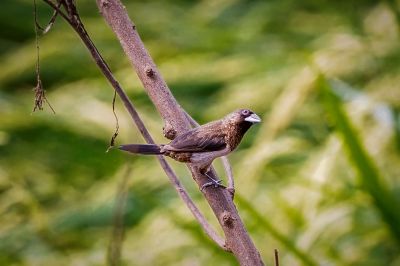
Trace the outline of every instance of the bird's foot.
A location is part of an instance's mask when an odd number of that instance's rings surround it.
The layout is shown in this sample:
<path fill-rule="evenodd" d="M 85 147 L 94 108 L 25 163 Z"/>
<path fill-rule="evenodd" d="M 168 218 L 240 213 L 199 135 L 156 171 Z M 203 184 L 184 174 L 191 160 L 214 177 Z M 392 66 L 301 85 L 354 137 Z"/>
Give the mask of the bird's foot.
<path fill-rule="evenodd" d="M 204 173 L 204 175 L 206 175 L 210 181 L 211 182 L 206 182 L 206 183 L 202 185 L 201 190 L 202 191 L 206 188 L 210 186 L 214 186 L 215 188 L 219 187 L 226 188 L 225 186 L 221 184 L 222 180 L 217 180 L 212 177 L 207 173 Z"/>
<path fill-rule="evenodd" d="M 219 180 L 217 181 L 211 181 L 206 183 L 202 185 L 201 190 L 202 191 L 206 188 L 212 186 L 216 187 L 215 188 L 219 187 L 226 188 L 225 186 L 220 183 L 223 181 Z"/>

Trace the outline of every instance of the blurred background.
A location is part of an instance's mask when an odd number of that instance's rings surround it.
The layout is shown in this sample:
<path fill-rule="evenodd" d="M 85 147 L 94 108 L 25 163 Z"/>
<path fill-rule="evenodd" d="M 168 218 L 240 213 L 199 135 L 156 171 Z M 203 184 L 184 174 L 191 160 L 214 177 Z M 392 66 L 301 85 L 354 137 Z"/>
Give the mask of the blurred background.
<path fill-rule="evenodd" d="M 237 151 L 230 156 L 236 180 L 236 204 L 250 234 L 266 263 L 272 266 L 274 249 L 279 249 L 281 265 L 400 265 L 400 87 L 399 2 L 362 0 L 318 1 L 273 0 L 255 1 L 236 0 L 168 1 L 123 1 L 145 44 L 180 104 L 200 123 L 218 119 L 236 108 L 249 107 L 262 116 L 263 122 L 251 129 Z M 220 250 L 207 238 L 174 190 L 154 157 L 129 156 L 118 151 L 105 152 L 115 127 L 112 105 L 113 90 L 99 71 L 78 37 L 64 21 L 58 18 L 52 30 L 40 39 L 41 75 L 48 99 L 55 110 L 55 116 L 46 104 L 44 111 L 33 112 L 35 77 L 35 39 L 33 23 L 33 3 L 29 0 L 3 1 L 0 11 L 0 203 L 0 265 L 103 265 L 108 262 L 117 265 L 238 265 L 233 256 Z M 79 0 L 78 7 L 88 32 L 137 108 L 155 139 L 163 144 L 162 121 L 149 100 L 116 39 L 99 14 L 94 0 Z M 115 108 L 121 125 L 117 144 L 144 142 L 118 99 Z M 174 168 L 196 202 L 215 227 L 217 223 L 185 166 L 171 161 Z M 38 0 L 39 21 L 44 25 L 51 16 L 51 9 Z M 219 160 L 215 165 L 223 180 L 225 176 Z"/>

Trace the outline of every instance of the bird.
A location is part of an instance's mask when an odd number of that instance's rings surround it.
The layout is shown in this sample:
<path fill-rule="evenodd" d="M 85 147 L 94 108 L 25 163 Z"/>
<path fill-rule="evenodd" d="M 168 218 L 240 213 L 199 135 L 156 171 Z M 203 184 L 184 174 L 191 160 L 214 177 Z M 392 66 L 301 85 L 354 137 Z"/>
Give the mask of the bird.
<path fill-rule="evenodd" d="M 230 113 L 221 119 L 210 122 L 177 135 L 172 141 L 167 144 L 130 144 L 120 145 L 119 149 L 133 154 L 152 155 L 162 155 L 170 157 L 177 161 L 185 163 L 190 163 L 197 166 L 201 174 L 206 176 L 211 180 L 202 186 L 201 190 L 210 185 L 221 186 L 220 181 L 212 178 L 209 172 L 213 160 L 219 157 L 228 155 L 237 148 L 243 137 L 250 127 L 256 123 L 261 122 L 261 118 L 255 113 L 249 109 L 239 109 Z"/>

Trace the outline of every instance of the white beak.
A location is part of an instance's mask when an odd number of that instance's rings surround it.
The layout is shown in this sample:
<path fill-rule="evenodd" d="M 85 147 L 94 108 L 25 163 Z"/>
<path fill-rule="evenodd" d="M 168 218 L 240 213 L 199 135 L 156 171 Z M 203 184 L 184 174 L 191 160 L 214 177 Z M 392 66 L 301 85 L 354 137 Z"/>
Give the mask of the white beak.
<path fill-rule="evenodd" d="M 248 117 L 247 117 L 243 120 L 253 123 L 257 123 L 261 122 L 261 118 L 257 115 L 254 113 L 252 114 Z"/>

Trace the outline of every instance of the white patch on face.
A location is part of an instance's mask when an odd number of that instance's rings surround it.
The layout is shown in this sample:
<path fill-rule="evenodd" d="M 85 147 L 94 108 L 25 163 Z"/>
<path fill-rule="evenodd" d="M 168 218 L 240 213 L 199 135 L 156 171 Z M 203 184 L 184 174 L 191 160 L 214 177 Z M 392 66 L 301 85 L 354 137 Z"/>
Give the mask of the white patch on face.
<path fill-rule="evenodd" d="M 261 118 L 256 114 L 254 113 L 244 119 L 246 121 L 253 123 L 257 123 L 261 122 Z"/>

